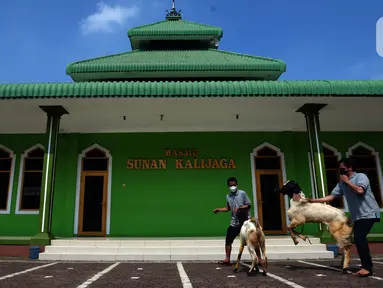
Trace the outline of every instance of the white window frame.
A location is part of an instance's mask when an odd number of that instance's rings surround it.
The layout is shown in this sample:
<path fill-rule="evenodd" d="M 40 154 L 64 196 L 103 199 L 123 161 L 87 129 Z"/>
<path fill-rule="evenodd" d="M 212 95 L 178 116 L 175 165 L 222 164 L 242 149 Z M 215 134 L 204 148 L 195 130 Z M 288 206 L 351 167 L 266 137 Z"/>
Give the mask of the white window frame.
<path fill-rule="evenodd" d="M 255 171 L 256 173 L 255 165 L 255 161 L 254 159 L 257 154 L 258 151 L 266 147 L 268 147 L 276 152 L 279 157 L 280 157 L 281 161 L 282 182 L 285 183 L 287 180 L 286 174 L 285 157 L 283 152 L 277 147 L 267 142 L 265 142 L 253 149 L 253 151 L 250 155 L 251 170 L 253 194 L 253 210 L 254 208 L 253 212 L 255 217 L 258 218 L 258 214 L 257 191 L 256 180 Z M 289 225 L 290 221 L 289 222 L 288 211 L 290 206 L 289 204 L 289 200 L 287 195 L 285 195 L 285 204 L 286 224 Z"/>
<path fill-rule="evenodd" d="M 45 148 L 42 144 L 38 143 L 25 150 L 23 154 L 21 156 L 19 170 L 18 186 L 17 193 L 16 205 L 15 214 L 21 214 L 38 215 L 40 212 L 40 210 L 36 210 L 30 211 L 20 210 L 20 202 L 23 185 L 23 181 L 24 169 L 25 158 L 27 158 L 28 154 L 29 153 L 37 148 L 43 149 L 45 152 Z M 42 194 L 43 193 L 39 194 L 42 195 Z"/>
<path fill-rule="evenodd" d="M 98 149 L 105 153 L 105 154 L 108 159 L 108 177 L 107 194 L 106 229 L 106 235 L 110 235 L 110 228 L 111 210 L 112 188 L 111 190 L 112 184 L 112 156 L 109 150 L 103 147 L 96 143 L 95 143 L 82 151 L 78 156 L 77 170 L 76 193 L 74 221 L 74 235 L 78 234 L 79 210 L 80 196 L 81 186 L 82 164 L 82 160 L 85 155 L 89 152 L 94 149 Z"/>
<path fill-rule="evenodd" d="M 373 153 L 371 154 L 375 157 L 375 161 L 377 165 L 376 169 L 377 169 L 378 178 L 381 196 L 381 197 L 383 201 L 383 178 L 381 164 L 379 152 L 378 152 L 371 146 L 367 145 L 367 144 L 360 141 L 348 148 L 348 152 L 347 150 L 346 155 L 348 157 L 352 156 L 352 151 L 358 147 L 363 147 L 367 149 Z M 383 212 L 383 208 L 380 208 L 380 211 Z M 358 170 L 356 166 L 356 171 Z"/>
<path fill-rule="evenodd" d="M 13 191 L 14 178 L 15 166 L 16 156 L 14 152 L 12 150 L 5 146 L 0 144 L 0 150 L 4 150 L 5 152 L 9 153 L 11 160 L 11 166 L 9 179 L 8 196 L 5 210 L 0 210 L 0 214 L 10 214 L 10 210 L 11 206 Z"/>

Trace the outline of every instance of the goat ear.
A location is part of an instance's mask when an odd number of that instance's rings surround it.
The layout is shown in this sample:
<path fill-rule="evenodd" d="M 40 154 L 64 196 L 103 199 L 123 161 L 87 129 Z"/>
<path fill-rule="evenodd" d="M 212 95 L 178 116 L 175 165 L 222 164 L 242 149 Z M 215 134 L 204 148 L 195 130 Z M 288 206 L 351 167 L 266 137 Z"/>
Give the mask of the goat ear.
<path fill-rule="evenodd" d="M 282 185 L 284 186 L 290 182 L 290 180 L 288 180 Z"/>
<path fill-rule="evenodd" d="M 302 198 L 301 197 L 300 202 L 304 203 L 308 203 L 308 199 L 306 198 Z"/>

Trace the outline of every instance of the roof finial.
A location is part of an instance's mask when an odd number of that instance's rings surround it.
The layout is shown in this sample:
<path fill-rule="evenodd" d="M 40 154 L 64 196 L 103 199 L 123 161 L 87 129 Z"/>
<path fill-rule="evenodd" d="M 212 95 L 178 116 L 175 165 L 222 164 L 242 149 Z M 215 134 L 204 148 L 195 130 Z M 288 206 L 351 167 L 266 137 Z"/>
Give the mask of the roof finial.
<path fill-rule="evenodd" d="M 166 9 L 167 14 L 166 17 L 167 20 L 177 20 L 181 19 L 181 10 L 177 11 L 175 7 L 175 0 L 172 0 L 172 8 L 169 13 L 168 9 L 167 11 Z"/>

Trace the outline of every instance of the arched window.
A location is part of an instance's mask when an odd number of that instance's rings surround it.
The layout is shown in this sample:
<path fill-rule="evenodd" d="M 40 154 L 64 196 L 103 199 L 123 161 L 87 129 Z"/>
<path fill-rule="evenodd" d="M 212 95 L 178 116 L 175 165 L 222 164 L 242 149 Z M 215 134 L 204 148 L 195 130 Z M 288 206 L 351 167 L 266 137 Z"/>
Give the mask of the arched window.
<path fill-rule="evenodd" d="M 363 143 L 360 142 L 348 149 L 348 157 L 355 159 L 356 165 L 356 172 L 362 173 L 366 174 L 369 179 L 372 191 L 378 204 L 380 208 L 383 208 L 382 198 L 381 183 L 381 176 L 382 178 L 379 160 L 377 154 L 373 148 Z"/>
<path fill-rule="evenodd" d="M 10 207 L 12 192 L 13 183 L 14 161 L 14 153 L 10 150 L 4 146 L 0 145 L 0 214 L 8 214 L 10 211 Z"/>
<path fill-rule="evenodd" d="M 82 160 L 82 171 L 107 171 L 108 169 L 108 157 L 105 152 L 98 148 L 95 148 L 91 150 L 87 152 L 86 152 Z"/>
<path fill-rule="evenodd" d="M 286 233 L 286 214 L 285 199 L 282 194 L 278 193 L 275 189 L 281 187 L 285 181 L 282 167 L 284 162 L 283 157 L 283 153 L 276 147 L 268 143 L 265 143 L 254 150 L 252 156 L 254 160 L 253 169 L 255 176 L 255 190 L 254 201 L 256 205 L 258 215 L 255 215 L 259 220 L 266 234 L 281 234 Z"/>
<path fill-rule="evenodd" d="M 42 177 L 44 161 L 44 148 L 42 145 L 38 144 L 26 150 L 22 156 L 19 183 L 17 206 L 16 213 L 25 214 L 38 214 L 40 206 L 40 200 L 42 181 Z"/>
<path fill-rule="evenodd" d="M 256 152 L 255 162 L 257 171 L 258 170 L 279 170 L 281 166 L 281 161 L 277 151 L 274 150 L 267 146 L 264 147 Z"/>
<path fill-rule="evenodd" d="M 340 180 L 339 167 L 338 162 L 340 159 L 340 153 L 337 152 L 336 149 L 324 143 L 323 144 L 324 163 L 325 167 L 327 183 L 327 192 L 329 195 L 339 182 Z M 328 204 L 338 208 L 343 209 L 344 209 L 344 206 L 343 197 L 340 197 L 338 198 Z"/>

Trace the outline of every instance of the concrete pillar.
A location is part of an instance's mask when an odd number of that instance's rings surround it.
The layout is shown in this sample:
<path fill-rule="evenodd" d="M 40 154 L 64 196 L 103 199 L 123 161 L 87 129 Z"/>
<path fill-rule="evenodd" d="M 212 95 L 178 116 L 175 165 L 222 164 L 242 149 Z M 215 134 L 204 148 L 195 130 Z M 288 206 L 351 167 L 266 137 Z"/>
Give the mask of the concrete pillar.
<path fill-rule="evenodd" d="M 53 202 L 54 191 L 55 173 L 57 153 L 59 129 L 61 116 L 65 114 L 69 114 L 67 110 L 61 106 L 39 106 L 47 114 L 46 137 L 46 141 L 45 150 L 43 171 L 40 200 L 39 227 L 39 232 L 31 238 L 31 245 L 36 245 L 40 246 L 49 245 L 50 241 L 54 237 L 51 233 L 51 225 Z"/>
<path fill-rule="evenodd" d="M 320 136 L 319 111 L 328 104 L 324 104 L 308 103 L 301 106 L 296 112 L 304 113 L 306 121 L 307 133 L 309 142 L 310 160 L 310 169 L 313 175 L 314 195 L 311 196 L 314 198 L 321 198 L 326 196 L 327 184 L 324 161 L 324 157 L 322 147 L 322 142 Z M 323 232 L 328 229 L 325 225 L 319 224 L 319 228 L 321 232 Z"/>

